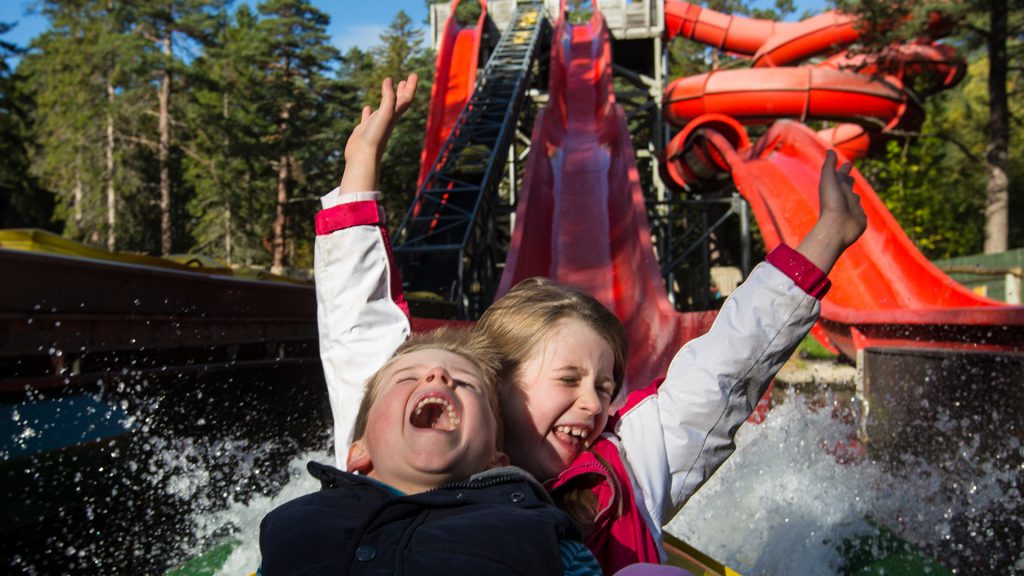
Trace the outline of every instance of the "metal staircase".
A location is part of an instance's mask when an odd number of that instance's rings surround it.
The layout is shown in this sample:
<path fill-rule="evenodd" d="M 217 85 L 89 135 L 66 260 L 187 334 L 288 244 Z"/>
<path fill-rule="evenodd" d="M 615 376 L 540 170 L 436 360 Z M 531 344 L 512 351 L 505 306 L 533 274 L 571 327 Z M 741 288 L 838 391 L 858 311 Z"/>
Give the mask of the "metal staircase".
<path fill-rule="evenodd" d="M 415 315 L 475 318 L 489 305 L 500 277 L 507 250 L 508 233 L 499 223 L 502 207 L 498 194 L 509 149 L 515 136 L 516 124 L 530 81 L 532 65 L 549 30 L 542 2 L 520 2 L 512 22 L 506 29 L 482 73 L 478 74 L 477 87 L 440 152 L 401 225 L 393 237 L 395 257 L 400 268 L 405 291 Z M 416 310 L 417 304 L 435 302 L 433 313 L 423 308 Z"/>

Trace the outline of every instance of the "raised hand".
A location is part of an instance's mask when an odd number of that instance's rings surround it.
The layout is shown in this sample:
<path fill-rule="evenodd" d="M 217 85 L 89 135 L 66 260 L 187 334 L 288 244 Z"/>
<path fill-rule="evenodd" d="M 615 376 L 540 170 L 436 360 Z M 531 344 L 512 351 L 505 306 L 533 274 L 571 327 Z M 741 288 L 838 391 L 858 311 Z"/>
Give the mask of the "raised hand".
<path fill-rule="evenodd" d="M 837 158 L 835 151 L 828 150 L 822 169 L 819 184 L 820 211 L 817 223 L 797 247 L 798 251 L 826 273 L 830 271 L 841 254 L 864 233 L 867 223 L 866 215 L 860 204 L 860 197 L 853 192 L 853 178 L 850 174 L 853 166 L 849 161 L 836 170 Z"/>
<path fill-rule="evenodd" d="M 417 74 L 410 74 L 408 78 L 399 82 L 396 90 L 390 77 L 382 81 L 380 105 L 375 111 L 368 106 L 363 108 L 360 122 L 349 137 L 345 149 L 346 166 L 340 185 L 340 193 L 378 190 L 381 159 L 392 131 L 398 120 L 410 106 L 415 95 L 418 79 Z"/>

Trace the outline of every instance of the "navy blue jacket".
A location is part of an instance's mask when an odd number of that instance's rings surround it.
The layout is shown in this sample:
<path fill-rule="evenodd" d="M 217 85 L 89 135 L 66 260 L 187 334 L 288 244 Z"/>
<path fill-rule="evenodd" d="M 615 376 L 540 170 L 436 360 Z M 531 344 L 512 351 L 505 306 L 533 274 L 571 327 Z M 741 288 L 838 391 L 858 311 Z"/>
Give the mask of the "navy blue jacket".
<path fill-rule="evenodd" d="M 558 543 L 565 538 L 580 540 L 581 534 L 569 517 L 555 507 L 542 487 L 519 468 L 509 467 L 490 470 L 463 481 L 418 494 L 401 496 L 375 481 L 311 461 L 307 470 L 321 481 L 321 490 L 286 503 L 271 511 L 261 522 L 262 575 L 363 574 L 442 574 L 446 576 L 493 574 L 539 575 L 564 573 Z"/>

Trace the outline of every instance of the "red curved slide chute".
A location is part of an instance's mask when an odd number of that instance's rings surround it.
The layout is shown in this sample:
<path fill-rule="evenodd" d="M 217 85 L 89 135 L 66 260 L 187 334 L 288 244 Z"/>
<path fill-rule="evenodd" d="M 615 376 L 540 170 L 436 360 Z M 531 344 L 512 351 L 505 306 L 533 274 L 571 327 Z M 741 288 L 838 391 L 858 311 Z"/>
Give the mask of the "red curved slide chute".
<path fill-rule="evenodd" d="M 715 312 L 678 314 L 668 300 L 651 242 L 651 235 L 624 112 L 615 102 L 611 86 L 611 65 L 608 32 L 599 13 L 586 25 L 571 26 L 560 20 L 553 34 L 550 64 L 549 104 L 539 112 L 533 128 L 532 145 L 519 200 L 515 227 L 499 295 L 524 278 L 541 275 L 588 291 L 596 296 L 623 321 L 632 347 L 628 367 L 628 386 L 645 385 L 653 378 L 664 374 L 674 353 L 687 341 L 708 330 Z"/>
<path fill-rule="evenodd" d="M 917 250 L 865 179 L 854 169 L 855 189 L 868 217 L 868 227 L 863 237 L 841 257 L 830 275 L 834 285 L 822 304 L 821 325 L 830 340 L 846 355 L 855 358 L 856 350 L 871 346 L 933 347 L 1013 351 L 1024 350 L 1024 306 L 1009 306 L 976 295 L 945 275 Z M 736 186 L 750 204 L 769 250 L 783 241 L 794 246 L 812 228 L 818 213 L 817 183 L 827 147 L 810 128 L 797 123 L 781 121 L 775 124 L 750 150 L 738 154 L 724 137 L 710 132 L 708 137 L 729 166 Z"/>
<path fill-rule="evenodd" d="M 421 185 L 432 167 L 441 148 L 451 132 L 458 117 L 468 101 L 474 89 L 483 31 L 487 14 L 486 0 L 479 0 L 481 11 L 476 26 L 463 28 L 454 16 L 460 0 L 452 0 L 450 13 L 444 27 L 435 62 L 435 76 L 432 89 L 423 148 L 421 152 L 419 173 L 417 186 Z"/>

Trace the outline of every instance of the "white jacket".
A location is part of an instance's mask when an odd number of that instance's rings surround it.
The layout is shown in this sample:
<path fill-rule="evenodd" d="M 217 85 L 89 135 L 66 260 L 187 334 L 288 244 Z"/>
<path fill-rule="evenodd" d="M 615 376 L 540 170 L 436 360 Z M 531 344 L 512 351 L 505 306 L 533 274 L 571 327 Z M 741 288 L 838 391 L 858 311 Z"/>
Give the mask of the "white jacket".
<path fill-rule="evenodd" d="M 799 255 L 787 248 L 781 255 L 769 259 L 803 280 L 804 289 L 773 263 L 761 263 L 725 303 L 708 333 L 687 343 L 673 358 L 664 382 L 655 392 L 627 404 L 620 412 L 615 431 L 637 504 L 655 535 L 734 450 L 733 436 L 762 396 L 772 378 L 816 321 L 820 308 L 817 297 L 828 286 L 823 274 L 811 280 L 806 268 L 795 274 L 792 267 L 806 264 Z M 342 203 L 376 201 L 378 193 L 363 193 L 339 198 L 336 189 L 322 199 L 324 209 L 318 217 L 315 262 L 320 347 L 334 420 L 335 449 L 339 469 L 344 469 L 348 443 L 366 379 L 385 362 L 410 332 L 409 318 L 392 290 L 389 251 L 384 230 L 376 224 L 366 225 L 345 217 L 320 226 L 320 218 Z"/>

